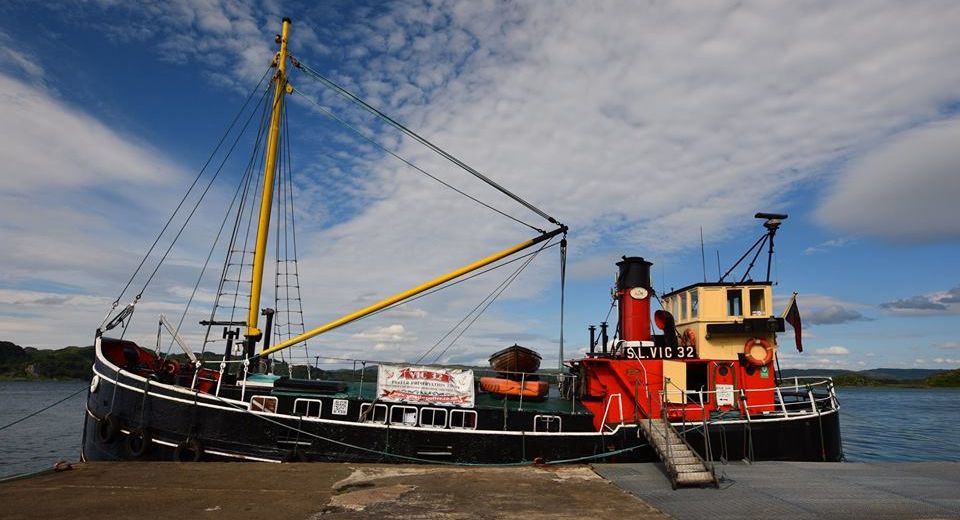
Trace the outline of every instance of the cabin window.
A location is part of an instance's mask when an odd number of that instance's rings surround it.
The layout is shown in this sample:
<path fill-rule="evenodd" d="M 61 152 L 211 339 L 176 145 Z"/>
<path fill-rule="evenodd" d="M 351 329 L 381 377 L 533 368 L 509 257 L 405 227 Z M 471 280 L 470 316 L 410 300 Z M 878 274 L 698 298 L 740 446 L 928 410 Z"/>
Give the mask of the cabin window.
<path fill-rule="evenodd" d="M 536 415 L 534 418 L 534 432 L 540 432 L 557 433 L 561 432 L 561 417 L 553 415 Z"/>
<path fill-rule="evenodd" d="M 297 398 L 294 403 L 294 415 L 298 415 L 308 417 L 321 417 L 322 401 L 315 399 L 305 399 Z"/>
<path fill-rule="evenodd" d="M 441 429 L 446 427 L 447 410 L 439 408 L 433 408 L 425 407 L 420 409 L 420 426 L 431 428 L 439 428 Z"/>
<path fill-rule="evenodd" d="M 415 426 L 417 423 L 417 408 L 412 406 L 393 405 L 390 409 L 390 418 L 389 422 L 392 424 L 400 424 L 410 426 Z"/>
<path fill-rule="evenodd" d="M 765 290 L 761 288 L 759 289 L 750 289 L 749 293 L 750 295 L 750 306 L 751 316 L 765 316 L 765 308 L 764 304 L 765 298 Z"/>
<path fill-rule="evenodd" d="M 672 312 L 673 316 L 679 316 L 679 298 L 675 296 L 675 297 L 671 298 L 671 301 L 669 306 L 672 307 Z"/>
<path fill-rule="evenodd" d="M 374 422 L 384 424 L 387 422 L 388 409 L 386 405 L 382 404 L 374 404 L 371 411 L 371 404 L 367 403 L 362 403 L 360 409 L 360 420 L 363 422 Z"/>
<path fill-rule="evenodd" d="M 694 289 L 690 293 L 690 318 L 698 318 L 699 312 L 698 290 Z"/>
<path fill-rule="evenodd" d="M 687 320 L 687 306 L 688 294 L 689 293 L 685 292 L 680 294 L 680 312 L 679 316 L 680 320 Z"/>
<path fill-rule="evenodd" d="M 727 289 L 727 314 L 730 316 L 742 316 L 742 291 L 739 289 Z"/>
<path fill-rule="evenodd" d="M 277 405 L 278 401 L 276 397 L 270 396 L 253 396 L 249 404 L 249 411 L 258 412 L 277 413 Z"/>
<path fill-rule="evenodd" d="M 477 425 L 477 412 L 472 410 L 452 410 L 450 414 L 450 429 L 476 429 Z"/>

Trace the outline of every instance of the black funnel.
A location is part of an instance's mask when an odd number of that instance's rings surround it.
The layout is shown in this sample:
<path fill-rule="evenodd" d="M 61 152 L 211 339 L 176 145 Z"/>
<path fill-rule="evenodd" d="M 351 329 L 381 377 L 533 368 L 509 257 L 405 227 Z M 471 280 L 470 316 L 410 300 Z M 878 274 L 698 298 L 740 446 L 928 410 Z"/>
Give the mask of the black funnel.
<path fill-rule="evenodd" d="M 617 280 L 617 290 L 624 290 L 637 287 L 651 288 L 650 268 L 653 264 L 645 260 L 641 257 L 628 257 L 624 256 L 622 261 L 618 262 L 619 274 Z"/>

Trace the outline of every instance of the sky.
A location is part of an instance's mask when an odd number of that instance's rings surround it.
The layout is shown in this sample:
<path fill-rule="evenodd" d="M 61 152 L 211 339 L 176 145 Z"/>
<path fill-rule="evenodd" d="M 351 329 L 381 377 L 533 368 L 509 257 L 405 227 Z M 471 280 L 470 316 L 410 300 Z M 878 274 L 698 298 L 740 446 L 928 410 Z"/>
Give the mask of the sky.
<path fill-rule="evenodd" d="M 294 55 L 570 227 L 564 338 L 567 357 L 585 349 L 588 325 L 602 321 L 608 310 L 615 263 L 623 254 L 650 259 L 658 292 L 717 277 L 717 257 L 725 270 L 763 231 L 755 211 L 789 213 L 777 237 L 773 273 L 778 313 L 795 290 L 804 322 L 804 353 L 794 351 L 790 331 L 781 337 L 780 362 L 786 368 L 960 367 L 960 208 L 960 32 L 960 3 L 946 1 L 750 2 L 499 2 L 493 1 L 303 2 L 170 1 L 142 2 L 91 1 L 3 2 L 0 9 L 0 338 L 40 349 L 87 344 L 160 229 L 273 57 L 282 16 L 293 18 L 289 48 Z M 318 111 L 321 105 L 383 147 L 455 187 L 539 228 L 550 224 L 333 94 L 313 78 L 294 69 L 288 107 L 304 318 L 314 326 L 530 237 L 536 233 L 445 188 Z M 455 326 L 508 276 L 506 267 L 309 341 L 310 356 L 413 362 L 437 343 L 427 360 L 483 364 L 491 353 L 516 341 L 542 352 L 545 366 L 556 365 L 559 340 L 559 253 L 546 249 L 453 344 Z M 203 266 L 250 152 L 230 158 L 141 300 L 127 335 L 144 345 L 155 345 L 158 313 L 177 321 L 199 275 L 202 282 L 181 331 L 189 344 L 203 344 L 197 321 L 210 311 L 225 245 Z"/>

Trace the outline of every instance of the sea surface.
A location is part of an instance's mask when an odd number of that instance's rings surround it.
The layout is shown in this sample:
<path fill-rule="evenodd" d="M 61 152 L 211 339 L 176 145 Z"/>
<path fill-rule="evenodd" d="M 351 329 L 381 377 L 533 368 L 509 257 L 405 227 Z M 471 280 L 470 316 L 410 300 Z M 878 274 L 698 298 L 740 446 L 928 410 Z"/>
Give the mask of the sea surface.
<path fill-rule="evenodd" d="M 956 424 L 960 416 L 960 389 L 848 388 L 839 388 L 838 395 L 841 405 L 841 427 L 844 451 L 848 461 L 960 461 L 960 427 Z M 79 461 L 84 402 L 86 395 L 85 391 L 48 410 L 0 431 L 0 477 L 46 469 L 61 460 Z M 0 382 L 0 428 L 87 387 L 87 382 L 73 381 L 69 382 Z"/>

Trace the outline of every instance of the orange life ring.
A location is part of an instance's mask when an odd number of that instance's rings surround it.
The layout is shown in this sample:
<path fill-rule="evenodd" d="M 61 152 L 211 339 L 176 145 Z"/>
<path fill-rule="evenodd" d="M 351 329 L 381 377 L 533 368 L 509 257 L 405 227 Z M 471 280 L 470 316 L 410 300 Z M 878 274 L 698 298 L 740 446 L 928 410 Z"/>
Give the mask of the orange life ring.
<path fill-rule="evenodd" d="M 684 344 L 688 346 L 696 346 L 696 332 L 691 328 L 687 328 L 684 332 L 682 336 Z"/>
<path fill-rule="evenodd" d="M 744 352 L 746 360 L 752 365 L 760 367 L 769 364 L 773 357 L 774 351 L 773 347 L 768 340 L 761 338 L 751 338 L 745 343 Z M 765 353 L 764 357 L 761 359 L 754 356 L 753 351 L 756 346 L 760 346 L 764 349 Z"/>

